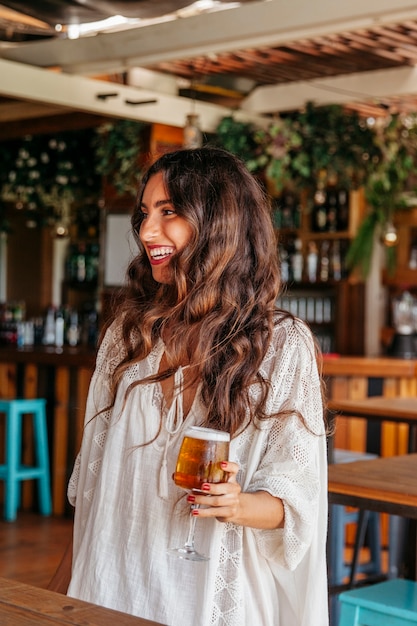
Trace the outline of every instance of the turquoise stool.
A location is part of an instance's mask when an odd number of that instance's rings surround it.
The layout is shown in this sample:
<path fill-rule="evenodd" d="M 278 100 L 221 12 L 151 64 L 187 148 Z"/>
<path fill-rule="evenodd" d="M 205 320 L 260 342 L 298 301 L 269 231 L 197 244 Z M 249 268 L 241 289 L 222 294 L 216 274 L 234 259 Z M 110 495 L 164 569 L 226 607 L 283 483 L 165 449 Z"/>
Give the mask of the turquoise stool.
<path fill-rule="evenodd" d="M 0 400 L 0 413 L 5 413 L 5 463 L 0 466 L 0 479 L 5 482 L 4 506 L 4 517 L 7 522 L 16 520 L 20 499 L 20 486 L 21 481 L 34 479 L 38 481 L 39 508 L 42 515 L 50 515 L 52 511 L 49 464 L 48 442 L 46 418 L 46 401 L 42 399 L 16 399 L 12 400 Z M 36 464 L 32 466 L 22 466 L 21 461 L 22 437 L 22 417 L 26 414 L 31 414 L 33 418 L 33 426 L 35 445 L 35 454 Z"/>
<path fill-rule="evenodd" d="M 384 582 L 344 592 L 339 597 L 341 604 L 341 610 L 339 626 L 404 626 L 408 624 L 417 624 L 417 583 L 409 580 L 399 579 L 394 579 Z"/>

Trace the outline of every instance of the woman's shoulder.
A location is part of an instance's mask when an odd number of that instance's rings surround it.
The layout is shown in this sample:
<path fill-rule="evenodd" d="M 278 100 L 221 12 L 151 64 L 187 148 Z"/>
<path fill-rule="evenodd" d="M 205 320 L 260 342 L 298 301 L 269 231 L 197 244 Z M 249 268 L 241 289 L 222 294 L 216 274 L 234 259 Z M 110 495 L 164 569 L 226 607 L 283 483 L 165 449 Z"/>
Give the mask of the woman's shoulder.
<path fill-rule="evenodd" d="M 291 346 L 296 347 L 304 346 L 310 350 L 315 347 L 315 340 L 312 331 L 305 321 L 290 314 L 283 311 L 277 311 L 274 318 L 274 324 L 271 343 L 273 345 L 291 347 Z"/>

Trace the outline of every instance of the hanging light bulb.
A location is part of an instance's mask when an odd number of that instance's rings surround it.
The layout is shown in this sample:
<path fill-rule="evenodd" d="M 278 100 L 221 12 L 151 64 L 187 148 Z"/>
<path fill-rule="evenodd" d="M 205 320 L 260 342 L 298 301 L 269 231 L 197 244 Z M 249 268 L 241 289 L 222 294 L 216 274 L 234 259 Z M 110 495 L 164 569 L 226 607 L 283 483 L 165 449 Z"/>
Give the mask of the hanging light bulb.
<path fill-rule="evenodd" d="M 70 212 L 70 203 L 69 199 L 64 197 L 60 202 L 57 209 L 58 218 L 53 227 L 53 236 L 59 239 L 65 238 L 69 236 Z"/>
<path fill-rule="evenodd" d="M 199 116 L 194 113 L 186 115 L 186 124 L 183 131 L 183 147 L 189 149 L 198 148 L 202 146 L 202 134 L 199 123 Z"/>
<path fill-rule="evenodd" d="M 388 221 L 385 226 L 384 233 L 383 231 L 382 241 L 385 246 L 390 247 L 397 245 L 398 241 L 398 236 L 397 231 L 395 227 L 391 221 Z"/>
<path fill-rule="evenodd" d="M 55 227 L 54 234 L 56 238 L 64 238 L 68 236 L 69 234 L 69 229 L 64 223 L 60 222 L 58 223 L 57 223 Z"/>

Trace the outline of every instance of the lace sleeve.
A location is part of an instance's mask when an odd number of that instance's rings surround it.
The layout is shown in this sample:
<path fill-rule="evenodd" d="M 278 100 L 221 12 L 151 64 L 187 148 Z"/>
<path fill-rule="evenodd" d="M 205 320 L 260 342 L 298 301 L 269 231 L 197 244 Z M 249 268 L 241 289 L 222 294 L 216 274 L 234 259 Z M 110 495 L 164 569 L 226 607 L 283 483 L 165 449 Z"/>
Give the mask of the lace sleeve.
<path fill-rule="evenodd" d="M 312 337 L 308 329 L 300 322 L 285 323 L 285 338 L 280 332 L 269 356 L 270 378 L 272 386 L 271 408 L 274 412 L 283 409 L 291 410 L 291 415 L 276 419 L 271 419 L 264 433 L 263 451 L 260 462 L 250 479 L 247 491 L 264 490 L 283 500 L 285 515 L 284 528 L 273 531 L 255 530 L 258 547 L 262 554 L 283 564 L 290 569 L 294 569 L 300 561 L 311 543 L 317 523 L 320 493 L 326 488 L 326 468 L 324 427 L 320 380 L 317 368 Z"/>
<path fill-rule="evenodd" d="M 90 383 L 85 412 L 83 439 L 80 451 L 77 456 L 69 482 L 67 493 L 70 503 L 75 507 L 77 496 L 81 490 L 83 498 L 89 498 L 95 485 L 95 478 L 101 463 L 102 451 L 106 436 L 110 415 L 110 410 L 105 410 L 111 403 L 111 381 L 116 365 L 123 358 L 124 352 L 123 344 L 121 340 L 121 329 L 119 325 L 113 324 L 107 331 L 98 351 L 95 369 Z M 79 490 L 80 481 L 84 484 Z M 83 465 L 83 458 L 86 462 Z"/>

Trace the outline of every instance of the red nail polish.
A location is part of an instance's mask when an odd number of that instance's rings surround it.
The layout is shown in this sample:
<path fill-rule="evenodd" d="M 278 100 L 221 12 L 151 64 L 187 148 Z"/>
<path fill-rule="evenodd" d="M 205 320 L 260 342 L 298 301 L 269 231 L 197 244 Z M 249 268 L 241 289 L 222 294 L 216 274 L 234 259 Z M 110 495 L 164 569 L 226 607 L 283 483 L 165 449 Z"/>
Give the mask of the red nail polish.
<path fill-rule="evenodd" d="M 190 494 L 190 495 L 187 496 L 187 501 L 192 503 L 195 502 L 195 496 Z"/>
<path fill-rule="evenodd" d="M 199 510 L 200 509 L 196 508 L 192 510 L 191 514 L 194 516 L 198 516 L 199 514 Z"/>
<path fill-rule="evenodd" d="M 202 488 L 203 491 L 210 491 L 210 484 L 206 483 L 204 483 L 201 488 Z"/>
<path fill-rule="evenodd" d="M 227 466 L 227 462 L 221 462 L 221 464 L 220 464 L 222 468 L 226 468 Z"/>

